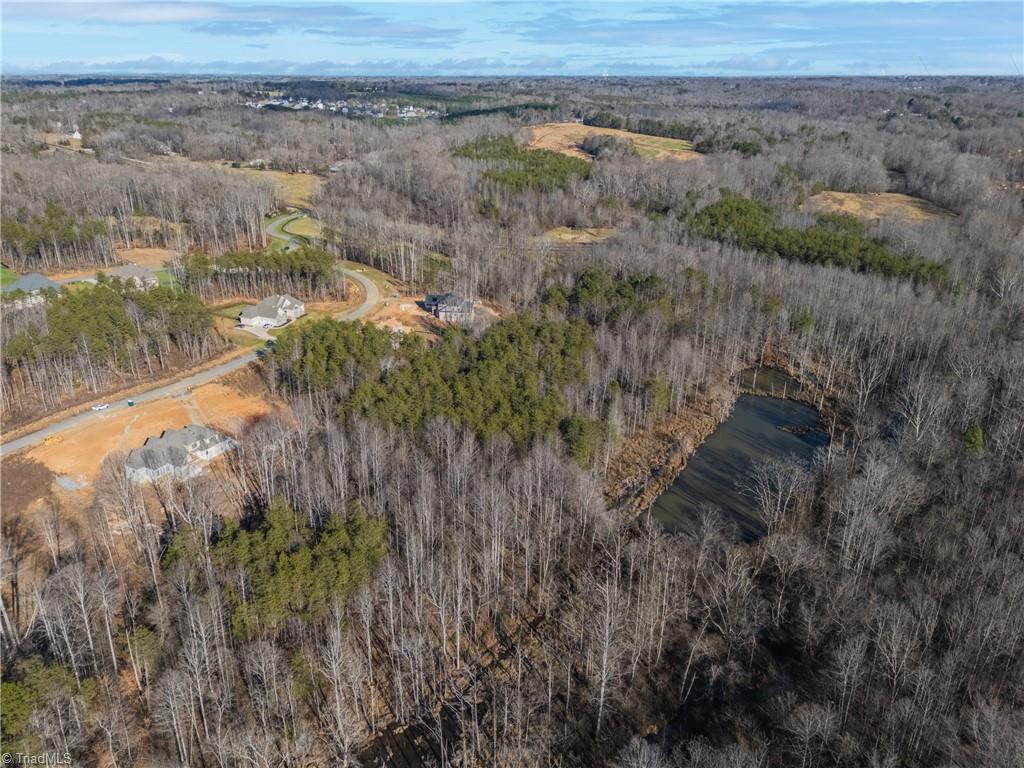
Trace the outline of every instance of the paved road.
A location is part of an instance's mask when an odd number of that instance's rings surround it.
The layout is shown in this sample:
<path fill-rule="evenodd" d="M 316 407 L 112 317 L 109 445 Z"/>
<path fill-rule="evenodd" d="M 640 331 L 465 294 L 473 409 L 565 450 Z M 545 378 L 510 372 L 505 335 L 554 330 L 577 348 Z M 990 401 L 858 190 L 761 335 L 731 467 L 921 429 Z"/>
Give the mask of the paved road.
<path fill-rule="evenodd" d="M 377 285 L 361 272 L 338 265 L 337 270 L 347 277 L 359 283 L 363 288 L 366 295 L 362 304 L 358 307 L 347 312 L 336 315 L 336 319 L 343 320 L 354 320 L 361 319 L 380 303 L 382 299 Z M 286 250 L 293 250 L 302 244 L 310 242 L 308 238 L 286 232 L 283 228 L 295 220 L 309 215 L 309 211 L 301 210 L 298 212 L 277 217 L 269 221 L 265 226 L 266 233 L 271 237 L 287 243 Z"/>
<path fill-rule="evenodd" d="M 157 387 L 132 397 L 133 401 L 137 404 L 184 393 L 187 389 L 201 385 L 238 369 L 257 359 L 257 354 L 253 352 L 231 360 L 170 384 Z M 67 418 L 17 439 L 0 444 L 0 455 L 7 455 L 32 446 L 48 437 L 92 419 L 102 419 L 109 414 L 128 408 L 126 399 L 120 397 L 110 402 L 109 408 L 100 412 L 87 411 Z"/>
<path fill-rule="evenodd" d="M 139 404 L 165 397 L 180 395 L 188 389 L 202 385 L 241 368 L 258 358 L 257 352 L 252 352 L 167 385 L 157 387 L 132 397 L 134 403 Z M 32 446 L 71 427 L 84 423 L 90 419 L 102 419 L 108 414 L 127 408 L 127 400 L 113 394 L 108 410 L 100 412 L 87 411 L 67 418 L 19 438 L 0 444 L 0 455 L 7 455 Z M 339 266 L 338 270 L 346 276 L 359 283 L 365 291 L 364 301 L 359 306 L 335 316 L 340 320 L 357 320 L 363 318 L 381 302 L 381 296 L 376 284 L 360 272 Z M 289 249 L 296 247 L 305 239 L 285 233 L 281 228 L 290 221 L 305 214 L 299 214 L 276 218 L 267 223 L 266 230 L 269 235 L 289 242 Z"/>
<path fill-rule="evenodd" d="M 267 222 L 265 226 L 265 231 L 271 238 L 280 240 L 286 242 L 286 250 L 291 251 L 298 247 L 306 239 L 291 234 L 284 231 L 283 227 L 292 221 L 306 215 L 302 213 L 294 213 L 277 217 Z"/>

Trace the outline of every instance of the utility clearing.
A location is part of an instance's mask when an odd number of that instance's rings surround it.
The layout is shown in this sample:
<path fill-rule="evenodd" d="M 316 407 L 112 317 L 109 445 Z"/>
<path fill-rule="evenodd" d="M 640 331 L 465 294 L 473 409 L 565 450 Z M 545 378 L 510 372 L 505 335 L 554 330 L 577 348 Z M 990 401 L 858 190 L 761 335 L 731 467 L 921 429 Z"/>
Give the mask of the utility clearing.
<path fill-rule="evenodd" d="M 699 157 L 691 142 L 682 140 L 644 135 L 623 130 L 590 126 L 572 122 L 564 123 L 548 123 L 529 127 L 530 136 L 527 146 L 531 149 L 545 149 L 588 160 L 593 158 L 579 147 L 587 137 L 592 135 L 609 136 L 628 141 L 641 157 L 659 160 L 669 159 L 678 160 L 691 160 Z"/>
<path fill-rule="evenodd" d="M 900 193 L 855 193 L 832 191 L 825 191 L 808 198 L 800 208 L 806 212 L 819 213 L 839 213 L 866 220 L 874 221 L 886 218 L 893 218 L 912 223 L 917 223 L 939 219 L 949 219 L 957 217 L 954 212 L 923 199 Z"/>
<path fill-rule="evenodd" d="M 548 230 L 547 235 L 551 238 L 560 242 L 574 244 L 591 244 L 604 241 L 613 236 L 615 232 L 614 228 L 602 227 L 573 227 L 563 226 Z"/>

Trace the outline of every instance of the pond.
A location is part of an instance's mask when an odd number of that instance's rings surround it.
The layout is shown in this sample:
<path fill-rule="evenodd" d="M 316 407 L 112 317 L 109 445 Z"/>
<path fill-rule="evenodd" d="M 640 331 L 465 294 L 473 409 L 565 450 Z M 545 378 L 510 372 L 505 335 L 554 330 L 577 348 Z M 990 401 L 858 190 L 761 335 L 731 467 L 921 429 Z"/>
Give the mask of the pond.
<path fill-rule="evenodd" d="M 764 528 L 752 498 L 741 491 L 737 484 L 747 478 L 755 460 L 769 457 L 792 457 L 809 464 L 815 451 L 828 445 L 828 435 L 822 430 L 818 411 L 811 406 L 778 397 L 745 394 L 740 396 L 731 415 L 700 445 L 671 485 L 655 502 L 650 513 L 669 531 L 692 531 L 696 529 L 701 509 L 710 507 L 719 511 L 727 522 L 735 525 L 741 538 L 750 541 L 763 535 Z M 782 372 L 763 369 L 757 373 L 757 390 L 794 393 L 799 385 Z M 753 388 L 753 371 L 740 374 L 740 383 Z"/>

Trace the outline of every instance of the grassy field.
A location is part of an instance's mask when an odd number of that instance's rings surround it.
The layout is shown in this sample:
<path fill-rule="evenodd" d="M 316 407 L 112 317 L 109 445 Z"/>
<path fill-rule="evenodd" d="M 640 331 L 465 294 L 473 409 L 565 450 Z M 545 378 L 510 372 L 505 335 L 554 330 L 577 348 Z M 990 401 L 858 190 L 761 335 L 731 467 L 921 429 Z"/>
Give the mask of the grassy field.
<path fill-rule="evenodd" d="M 254 349 L 263 347 L 266 342 L 254 335 L 246 331 L 237 328 L 237 315 L 233 318 L 219 316 L 215 310 L 214 325 L 221 334 L 233 344 L 240 347 Z"/>
<path fill-rule="evenodd" d="M 350 292 L 349 298 L 345 300 L 331 301 L 306 301 L 305 306 L 305 315 L 279 328 L 268 329 L 268 333 L 272 336 L 277 337 L 287 329 L 306 324 L 325 318 L 336 317 L 362 302 L 362 290 Z"/>
<path fill-rule="evenodd" d="M 530 139 L 527 146 L 532 149 L 546 149 L 585 159 L 592 159 L 580 147 L 585 138 L 592 135 L 603 135 L 612 136 L 630 142 L 641 157 L 660 160 L 665 159 L 686 160 L 699 157 L 699 153 L 694 151 L 692 143 L 684 140 L 650 136 L 617 129 L 589 126 L 573 123 L 549 123 L 530 127 Z"/>
<path fill-rule="evenodd" d="M 158 280 L 158 284 L 162 287 L 167 287 L 175 289 L 179 288 L 178 280 L 165 269 L 156 269 L 155 273 Z"/>
<path fill-rule="evenodd" d="M 19 276 L 16 272 L 4 266 L 0 265 L 0 285 L 5 286 L 16 281 Z"/>
<path fill-rule="evenodd" d="M 854 193 L 826 191 L 808 198 L 801 206 L 802 210 L 815 213 L 840 213 L 871 221 L 891 216 L 912 223 L 916 223 L 939 219 L 956 217 L 955 213 L 926 200 L 899 193 Z"/>
<path fill-rule="evenodd" d="M 214 307 L 211 308 L 212 313 L 216 316 L 233 320 L 237 320 L 240 312 L 246 308 L 253 305 L 246 303 L 233 304 Z"/>
<path fill-rule="evenodd" d="M 274 170 L 261 170 L 249 168 L 234 168 L 228 163 L 217 163 L 218 166 L 233 173 L 239 173 L 256 180 L 271 181 L 274 185 L 278 196 L 286 205 L 298 207 L 309 207 L 314 193 L 323 181 L 323 177 L 312 174 L 292 173 Z"/>
<path fill-rule="evenodd" d="M 289 223 L 281 229 L 286 232 L 298 236 L 316 239 L 322 237 L 322 227 L 320 221 L 304 216 Z"/>

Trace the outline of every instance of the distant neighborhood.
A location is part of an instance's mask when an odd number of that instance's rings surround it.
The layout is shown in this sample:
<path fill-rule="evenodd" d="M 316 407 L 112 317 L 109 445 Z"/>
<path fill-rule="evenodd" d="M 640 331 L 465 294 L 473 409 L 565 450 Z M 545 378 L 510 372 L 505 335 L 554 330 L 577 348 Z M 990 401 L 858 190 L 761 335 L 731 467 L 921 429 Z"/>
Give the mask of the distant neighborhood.
<path fill-rule="evenodd" d="M 321 100 L 293 99 L 289 97 L 266 97 L 252 99 L 244 102 L 244 106 L 251 109 L 289 110 L 294 111 L 312 110 L 329 112 L 351 117 L 387 118 L 402 120 L 413 120 L 437 117 L 441 114 L 434 109 L 380 100 L 368 101 L 353 99 L 331 100 Z"/>
<path fill-rule="evenodd" d="M 34 272 L 20 277 L 8 285 L 3 287 L 2 291 L 5 299 L 10 299 L 10 307 L 14 309 L 22 309 L 45 302 L 45 292 L 49 290 L 57 290 L 61 287 L 57 283 L 37 272 Z"/>
<path fill-rule="evenodd" d="M 100 275 L 117 278 L 139 290 L 149 290 L 159 285 L 159 278 L 155 270 L 141 265 L 128 264 L 108 270 L 98 272 L 96 276 L 86 276 L 67 278 L 55 281 L 37 272 L 25 274 L 2 288 L 2 293 L 8 308 L 18 310 L 44 303 L 48 291 L 58 291 L 67 283 L 97 283 Z"/>

